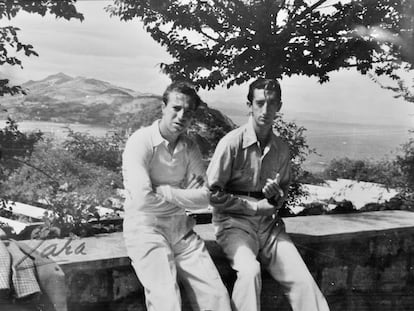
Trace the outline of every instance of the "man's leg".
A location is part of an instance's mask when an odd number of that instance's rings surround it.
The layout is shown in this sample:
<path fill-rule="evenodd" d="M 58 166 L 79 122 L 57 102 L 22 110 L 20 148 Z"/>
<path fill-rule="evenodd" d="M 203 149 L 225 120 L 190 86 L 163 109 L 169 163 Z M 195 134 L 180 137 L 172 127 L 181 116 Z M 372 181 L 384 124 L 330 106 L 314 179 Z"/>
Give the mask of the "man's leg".
<path fill-rule="evenodd" d="M 285 292 L 293 310 L 294 311 L 329 311 L 328 305 L 324 297 L 313 278 L 296 248 L 286 232 L 281 232 L 276 238 L 272 237 L 268 238 L 266 244 L 264 245 L 260 254 L 263 263 L 266 263 L 265 267 L 269 271 L 273 278 L 279 282 L 284 287 Z"/>
<path fill-rule="evenodd" d="M 258 250 L 258 242 L 256 238 L 245 231 L 235 228 L 227 229 L 219 233 L 216 240 L 223 250 L 229 260 L 232 267 L 237 273 L 237 278 L 234 285 L 232 296 L 233 310 L 236 311 L 260 311 L 260 297 L 262 284 L 261 277 L 261 271 L 260 264 L 256 258 Z"/>
<path fill-rule="evenodd" d="M 174 247 L 177 269 L 179 277 L 183 284 L 187 294 L 191 302 L 194 311 L 202 311 L 206 310 L 213 311 L 231 311 L 229 295 L 227 290 L 223 283 L 217 270 L 206 248 L 203 240 L 196 233 L 192 232 L 177 243 Z"/>
<path fill-rule="evenodd" d="M 129 233 L 125 238 L 126 247 L 136 273 L 145 290 L 146 303 L 148 311 L 181 311 L 181 298 L 179 289 L 176 278 L 176 268 L 174 260 L 174 256 L 168 241 L 162 235 L 152 231 L 146 227 L 141 230 L 137 230 L 136 235 Z"/>
<path fill-rule="evenodd" d="M 67 311 L 67 290 L 65 280 L 65 275 L 61 268 L 50 258 L 42 256 L 38 251 L 34 251 L 23 242 L 17 242 L 20 248 L 24 253 L 33 258 L 37 273 L 37 277 L 41 290 L 47 297 L 47 299 L 42 299 L 49 305 L 50 310 L 61 311 Z"/>

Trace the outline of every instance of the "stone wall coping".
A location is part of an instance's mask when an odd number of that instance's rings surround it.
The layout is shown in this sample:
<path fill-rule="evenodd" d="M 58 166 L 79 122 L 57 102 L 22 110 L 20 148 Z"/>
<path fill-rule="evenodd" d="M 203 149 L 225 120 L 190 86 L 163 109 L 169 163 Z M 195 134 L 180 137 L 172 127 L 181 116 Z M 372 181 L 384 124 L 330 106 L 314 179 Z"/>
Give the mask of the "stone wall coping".
<path fill-rule="evenodd" d="M 357 239 L 366 235 L 379 236 L 389 231 L 414 230 L 414 213 L 406 211 L 381 211 L 373 212 L 346 214 L 288 217 L 284 219 L 287 231 L 295 241 L 308 242 L 317 242 L 341 239 Z M 101 269 L 116 267 L 128 266 L 130 263 L 121 232 L 107 234 L 103 234 L 91 237 L 74 239 L 74 238 L 42 240 L 28 240 L 22 241 L 30 247 L 37 250 L 42 255 L 53 259 L 66 271 L 74 269 L 78 270 Z M 214 247 L 215 241 L 212 224 L 203 224 L 195 226 L 195 231 L 205 240 L 208 247 Z"/>

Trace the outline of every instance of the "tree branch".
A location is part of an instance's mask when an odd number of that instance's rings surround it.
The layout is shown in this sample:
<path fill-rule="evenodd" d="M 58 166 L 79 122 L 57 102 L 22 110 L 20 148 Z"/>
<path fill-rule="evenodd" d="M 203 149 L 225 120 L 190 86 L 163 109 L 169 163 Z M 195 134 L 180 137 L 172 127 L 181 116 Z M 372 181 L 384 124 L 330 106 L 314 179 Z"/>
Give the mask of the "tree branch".
<path fill-rule="evenodd" d="M 202 35 L 203 35 L 209 39 L 213 41 L 218 43 L 219 41 L 219 39 L 217 38 L 215 38 L 211 36 L 206 33 L 205 32 L 200 26 L 198 30 Z M 224 39 L 223 38 L 220 34 L 218 34 L 220 38 Z"/>
<path fill-rule="evenodd" d="M 25 165 L 26 165 L 36 170 L 44 175 L 50 179 L 58 185 L 59 185 L 59 182 L 53 177 L 41 169 L 27 162 L 16 158 L 17 157 L 13 157 L 9 159 L 11 160 Z"/>
<path fill-rule="evenodd" d="M 320 0 L 306 9 L 301 13 L 300 14 L 295 16 L 291 19 L 290 24 L 292 26 L 300 19 L 304 18 L 307 14 L 311 12 L 319 6 L 326 2 L 328 0 Z"/>

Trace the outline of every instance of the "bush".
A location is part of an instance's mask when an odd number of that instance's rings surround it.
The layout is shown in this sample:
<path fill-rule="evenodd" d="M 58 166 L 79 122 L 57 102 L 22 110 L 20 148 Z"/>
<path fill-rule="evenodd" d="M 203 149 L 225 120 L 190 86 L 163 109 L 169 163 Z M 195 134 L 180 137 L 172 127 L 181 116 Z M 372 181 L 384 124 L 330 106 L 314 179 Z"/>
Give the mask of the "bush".
<path fill-rule="evenodd" d="M 119 133 L 113 132 L 102 137 L 95 137 L 88 134 L 73 131 L 69 128 L 68 138 L 63 143 L 63 147 L 79 159 L 96 165 L 104 167 L 114 172 L 120 172 L 122 164 L 122 151 L 126 141 L 126 136 Z"/>
<path fill-rule="evenodd" d="M 376 204 L 372 204 L 365 206 L 362 210 L 366 211 L 390 209 L 396 209 L 413 210 L 414 202 L 414 140 L 412 137 L 408 142 L 402 145 L 396 158 L 391 160 L 374 161 L 362 160 L 353 160 L 346 158 L 331 161 L 328 167 L 323 173 L 324 179 L 332 179 L 343 178 L 383 184 L 387 187 L 397 189 L 399 192 L 398 196 L 385 203 L 380 205 Z"/>
<path fill-rule="evenodd" d="M 407 192 L 414 193 L 414 140 L 412 137 L 409 141 L 401 146 L 402 155 L 397 156 L 396 161 L 395 161 L 400 170 L 400 174 L 402 175 L 402 182 L 400 186 Z"/>
<path fill-rule="evenodd" d="M 306 160 L 307 156 L 315 151 L 309 147 L 306 141 L 306 138 L 304 134 L 306 130 L 303 126 L 298 126 L 296 123 L 283 120 L 280 113 L 274 123 L 274 130 L 286 141 L 289 146 L 291 157 L 293 179 L 290 187 L 286 204 L 287 206 L 298 204 L 298 198 L 306 194 L 301 183 L 303 178 L 309 178 L 310 173 L 302 169 L 302 163 Z"/>
<path fill-rule="evenodd" d="M 373 161 L 365 160 L 354 160 L 347 158 L 343 158 L 341 159 L 336 159 L 332 160 L 322 174 L 323 178 L 328 179 L 336 179 L 341 178 L 382 184 L 391 187 L 400 187 L 401 185 L 402 175 L 398 163 L 392 160 Z"/>
<path fill-rule="evenodd" d="M 35 132 L 25 133 L 21 132 L 18 128 L 17 122 L 9 117 L 6 122 L 6 126 L 0 130 L 0 182 L 4 181 L 11 172 L 23 164 L 18 161 L 17 157 L 25 157 L 30 156 L 33 151 L 35 144 L 43 139 L 43 133 L 39 131 Z"/>
<path fill-rule="evenodd" d="M 114 172 L 106 168 L 80 159 L 69 151 L 47 140 L 36 145 L 30 157 L 24 159 L 25 165 L 17 169 L 10 175 L 6 184 L 2 188 L 2 193 L 12 200 L 34 205 L 41 205 L 54 213 L 46 222 L 42 229 L 52 234 L 66 235 L 70 232 L 81 235 L 90 232 L 85 229 L 92 226 L 87 221 L 98 217 L 95 206 L 116 207 L 113 202 L 122 200 L 116 188 L 121 182 L 120 172 Z M 56 227 L 60 230 L 49 230 Z"/>

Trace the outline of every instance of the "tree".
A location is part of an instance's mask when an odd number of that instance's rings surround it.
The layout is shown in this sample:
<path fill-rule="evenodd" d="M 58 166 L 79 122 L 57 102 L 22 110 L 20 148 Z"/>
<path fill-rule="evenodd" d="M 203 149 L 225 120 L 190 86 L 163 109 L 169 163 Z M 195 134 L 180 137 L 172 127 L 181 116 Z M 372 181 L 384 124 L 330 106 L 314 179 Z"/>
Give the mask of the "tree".
<path fill-rule="evenodd" d="M 76 10 L 75 4 L 76 0 L 40 0 L 36 1 L 20 0 L 14 0 L 12 1 L 0 1 L 0 20 L 5 19 L 10 20 L 16 16 L 21 11 L 37 14 L 44 16 L 48 13 L 53 15 L 57 18 L 64 18 L 68 20 L 72 18 L 83 20 L 83 15 Z M 25 56 L 39 56 L 32 45 L 21 42 L 18 36 L 19 28 L 9 25 L 0 27 L 0 66 L 6 65 L 23 67 L 22 62 L 17 55 L 20 52 L 24 52 Z M 16 85 L 10 85 L 10 80 L 0 77 L 0 97 L 7 94 L 12 95 L 25 93 L 21 87 Z"/>
<path fill-rule="evenodd" d="M 16 122 L 10 118 L 6 122 L 6 126 L 2 129 L 0 129 L 0 146 L 6 146 L 2 149 L 0 148 L 1 153 L 0 164 L 0 185 L 13 171 L 22 165 L 22 160 L 19 159 L 30 156 L 37 142 L 41 141 L 43 137 L 43 133 L 39 131 L 35 132 L 24 133 L 20 131 Z"/>
<path fill-rule="evenodd" d="M 107 8 L 111 15 L 120 17 L 122 20 L 141 19 L 152 38 L 167 48 L 168 52 L 176 59 L 173 63 L 161 63 L 161 69 L 173 79 L 183 78 L 190 79 L 203 88 L 211 89 L 219 85 L 230 87 L 235 84 L 241 84 L 255 77 L 279 78 L 294 75 L 317 76 L 321 83 L 329 80 L 329 73 L 344 68 L 354 67 L 362 74 L 372 72 L 377 75 L 387 75 L 397 79 L 399 69 L 413 69 L 414 49 L 414 22 L 413 18 L 414 4 L 413 0 L 355 0 L 344 3 L 325 0 L 306 1 L 302 0 L 185 0 L 115 0 L 113 5 Z"/>

